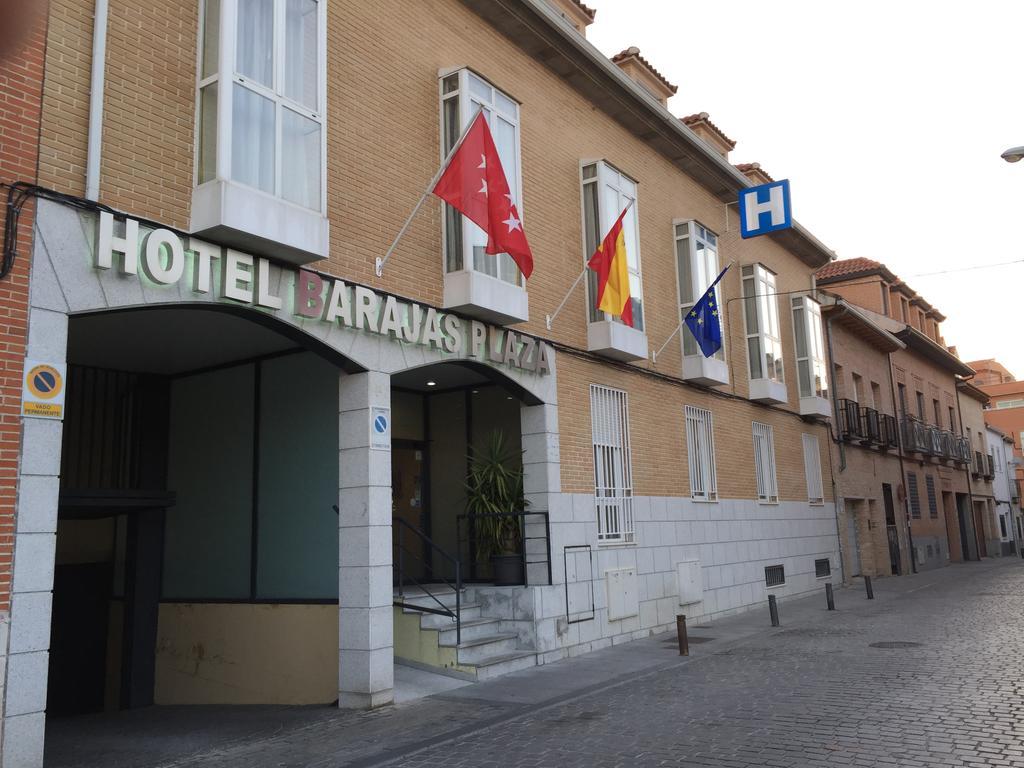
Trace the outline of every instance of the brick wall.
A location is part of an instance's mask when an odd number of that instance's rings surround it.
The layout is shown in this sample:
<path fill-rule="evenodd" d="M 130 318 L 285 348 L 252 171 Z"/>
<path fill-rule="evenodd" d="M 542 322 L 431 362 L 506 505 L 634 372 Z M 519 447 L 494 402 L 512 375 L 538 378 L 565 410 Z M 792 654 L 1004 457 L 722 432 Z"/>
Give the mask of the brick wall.
<path fill-rule="evenodd" d="M 17 244 L 18 259 L 13 270 L 0 284 L 0 611 L 9 609 L 18 464 L 21 436 L 20 400 L 27 327 L 28 283 L 32 236 L 34 205 L 30 200 L 20 214 Z M 8 56 L 0 61 L 0 182 L 35 181 L 37 177 L 41 94 L 43 80 L 46 19 L 40 17 L 27 34 L 20 48 L 9 52 Z M 5 219 L 5 207 L 0 213 L 0 223 Z M 6 188 L 0 188 L 6 202 Z"/>

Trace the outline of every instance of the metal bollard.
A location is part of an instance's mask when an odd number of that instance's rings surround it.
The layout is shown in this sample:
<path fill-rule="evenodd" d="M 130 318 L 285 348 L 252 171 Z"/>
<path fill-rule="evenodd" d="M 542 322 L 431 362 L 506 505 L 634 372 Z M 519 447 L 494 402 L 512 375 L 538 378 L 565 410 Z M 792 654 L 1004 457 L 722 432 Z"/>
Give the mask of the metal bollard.
<path fill-rule="evenodd" d="M 679 656 L 689 656 L 688 638 L 686 623 L 686 616 L 682 614 L 676 616 Z"/>
<path fill-rule="evenodd" d="M 827 604 L 827 608 L 830 612 L 835 610 L 835 605 L 833 587 L 832 583 L 826 583 L 825 587 Z"/>
<path fill-rule="evenodd" d="M 865 575 L 864 578 L 867 599 L 872 600 L 874 599 L 873 588 L 872 589 L 871 577 Z"/>
<path fill-rule="evenodd" d="M 776 597 L 775 595 L 771 594 L 768 596 L 771 624 L 774 628 L 780 626 L 779 616 Z"/>

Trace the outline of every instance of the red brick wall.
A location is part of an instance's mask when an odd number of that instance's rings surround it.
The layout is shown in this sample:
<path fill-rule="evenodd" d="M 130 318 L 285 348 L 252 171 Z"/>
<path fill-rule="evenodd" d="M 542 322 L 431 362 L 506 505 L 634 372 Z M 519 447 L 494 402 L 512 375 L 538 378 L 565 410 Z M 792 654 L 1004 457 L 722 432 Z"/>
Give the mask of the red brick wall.
<path fill-rule="evenodd" d="M 19 448 L 21 437 L 20 398 L 23 361 L 26 346 L 29 267 L 32 244 L 34 203 L 30 201 L 23 207 L 19 222 L 17 246 L 18 258 L 13 270 L 0 284 L 0 611 L 9 609 Z M 40 117 L 45 51 L 45 18 L 41 16 L 18 47 L 0 55 L 0 182 L 8 184 L 15 181 L 35 182 L 37 178 Z M 7 211 L 5 206 L 0 212 L 0 222 L 4 221 Z M 1 187 L 0 191 L 6 203 L 7 187 Z"/>

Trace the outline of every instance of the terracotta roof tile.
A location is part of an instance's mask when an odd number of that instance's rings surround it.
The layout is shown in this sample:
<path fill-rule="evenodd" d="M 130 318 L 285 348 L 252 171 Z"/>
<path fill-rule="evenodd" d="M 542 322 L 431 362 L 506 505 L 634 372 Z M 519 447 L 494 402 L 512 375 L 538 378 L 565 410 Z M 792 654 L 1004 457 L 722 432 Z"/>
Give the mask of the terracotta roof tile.
<path fill-rule="evenodd" d="M 670 82 L 645 58 L 640 53 L 639 48 L 632 46 L 611 57 L 612 62 L 618 64 L 631 58 L 635 58 L 674 95 L 677 91 L 678 87 Z"/>
<path fill-rule="evenodd" d="M 743 163 L 735 164 L 735 167 L 742 173 L 746 174 L 753 171 L 757 171 L 774 183 L 775 179 L 765 171 L 757 161 L 752 163 Z"/>
<path fill-rule="evenodd" d="M 691 128 L 698 124 L 702 124 L 706 125 L 720 137 L 723 141 L 729 145 L 730 149 L 735 148 L 736 141 L 729 138 L 717 125 L 710 121 L 708 112 L 701 112 L 679 118 L 686 126 Z"/>
<path fill-rule="evenodd" d="M 885 264 L 863 257 L 853 258 L 833 261 L 818 270 L 815 274 L 816 280 L 821 284 L 826 284 L 845 281 L 855 277 L 877 274 L 889 283 L 891 288 L 900 291 L 909 297 L 913 305 L 921 307 L 927 315 L 941 321 L 947 318 L 936 308 L 919 295 L 905 282 L 888 269 Z"/>
<path fill-rule="evenodd" d="M 596 15 L 596 9 L 591 8 L 579 0 L 572 0 L 573 3 L 578 7 L 593 21 Z"/>
<path fill-rule="evenodd" d="M 831 262 L 817 271 L 816 276 L 818 280 L 828 280 L 884 270 L 884 265 L 876 261 L 861 257 L 856 258 L 839 260 Z"/>

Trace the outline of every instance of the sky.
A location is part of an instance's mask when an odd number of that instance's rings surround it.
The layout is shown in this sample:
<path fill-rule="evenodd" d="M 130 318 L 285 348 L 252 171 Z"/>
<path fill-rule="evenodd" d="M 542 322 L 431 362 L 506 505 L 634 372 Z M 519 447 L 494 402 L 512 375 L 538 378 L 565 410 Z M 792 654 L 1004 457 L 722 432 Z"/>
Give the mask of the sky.
<path fill-rule="evenodd" d="M 730 162 L 758 162 L 774 179 L 790 178 L 794 217 L 841 258 L 867 257 L 884 263 L 948 318 L 941 328 L 947 344 L 955 345 L 963 361 L 994 357 L 1024 380 L 1024 345 L 1018 325 L 1024 300 L 1024 263 L 987 267 L 1024 258 L 1024 161 L 1010 165 L 999 157 L 1006 148 L 1024 145 L 1024 2 L 985 0 L 955 3 L 908 0 L 836 2 L 775 1 L 585 0 L 598 13 L 587 38 L 609 57 L 633 44 L 678 90 L 668 108 L 679 116 L 703 111 L 736 144 Z"/>

